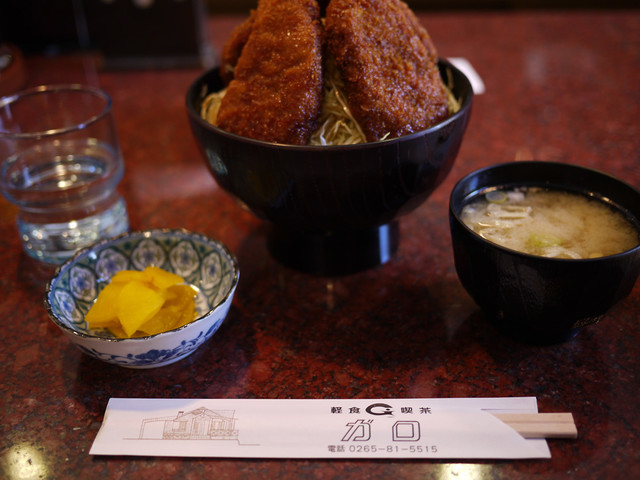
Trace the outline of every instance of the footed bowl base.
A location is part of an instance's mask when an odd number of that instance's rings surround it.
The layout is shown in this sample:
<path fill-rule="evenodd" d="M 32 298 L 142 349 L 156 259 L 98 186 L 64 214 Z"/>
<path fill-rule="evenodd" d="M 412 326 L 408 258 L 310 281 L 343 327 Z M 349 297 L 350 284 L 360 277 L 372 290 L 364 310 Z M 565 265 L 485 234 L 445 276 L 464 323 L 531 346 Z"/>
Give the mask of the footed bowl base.
<path fill-rule="evenodd" d="M 273 257 L 282 264 L 296 270 L 320 276 L 339 276 L 355 273 L 379 266 L 385 263 L 394 256 L 397 251 L 399 243 L 399 226 L 395 220 L 387 224 L 362 230 L 319 233 L 304 232 L 289 229 L 273 228 L 268 237 L 268 247 Z"/>

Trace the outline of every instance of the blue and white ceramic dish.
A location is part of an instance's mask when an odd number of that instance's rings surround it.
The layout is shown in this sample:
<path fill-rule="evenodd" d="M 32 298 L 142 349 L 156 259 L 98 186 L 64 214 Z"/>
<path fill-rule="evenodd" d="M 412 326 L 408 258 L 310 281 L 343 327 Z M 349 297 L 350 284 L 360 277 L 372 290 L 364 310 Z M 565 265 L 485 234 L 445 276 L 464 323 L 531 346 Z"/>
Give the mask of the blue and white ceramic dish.
<path fill-rule="evenodd" d="M 47 286 L 45 305 L 51 319 L 80 350 L 89 355 L 106 362 L 132 368 L 150 368 L 171 364 L 191 354 L 217 331 L 228 313 L 239 278 L 239 269 L 236 259 L 223 244 L 202 235 L 183 230 L 170 230 L 160 229 L 138 232 L 130 232 L 111 239 L 104 240 L 80 251 L 61 266 Z M 198 318 L 183 327 L 155 335 L 137 338 L 120 339 L 103 329 L 89 329 L 84 318 L 99 293 L 115 273 L 121 270 L 141 270 L 152 265 L 176 273 L 199 290 L 196 303 Z"/>

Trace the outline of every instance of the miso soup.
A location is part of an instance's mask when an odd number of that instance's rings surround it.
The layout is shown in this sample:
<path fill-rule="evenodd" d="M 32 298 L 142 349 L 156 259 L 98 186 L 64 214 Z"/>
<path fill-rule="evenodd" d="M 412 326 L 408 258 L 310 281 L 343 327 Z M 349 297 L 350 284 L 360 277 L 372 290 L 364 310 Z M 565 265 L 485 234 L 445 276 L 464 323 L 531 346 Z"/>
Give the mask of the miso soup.
<path fill-rule="evenodd" d="M 566 191 L 537 188 L 521 188 L 510 190 L 493 190 L 473 200 L 462 209 L 461 218 L 465 224 L 486 239 L 508 248 L 526 253 L 545 257 L 578 259 L 602 257 L 622 252 L 635 247 L 640 243 L 640 234 L 637 227 L 620 211 L 603 201 Z"/>

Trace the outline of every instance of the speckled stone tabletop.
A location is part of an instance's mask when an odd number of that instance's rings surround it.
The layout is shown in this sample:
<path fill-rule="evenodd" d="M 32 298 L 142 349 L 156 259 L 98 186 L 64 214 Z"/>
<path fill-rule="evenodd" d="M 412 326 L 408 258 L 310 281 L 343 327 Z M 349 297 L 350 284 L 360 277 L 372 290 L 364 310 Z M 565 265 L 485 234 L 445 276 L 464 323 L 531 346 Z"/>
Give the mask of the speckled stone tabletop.
<path fill-rule="evenodd" d="M 113 478 L 256 478 L 585 479 L 633 478 L 640 475 L 640 377 L 640 284 L 600 322 L 564 344 L 542 347 L 523 346 L 500 335 L 488 323 L 460 284 L 454 270 L 447 216 L 448 196 L 455 181 L 474 169 L 500 162 L 529 159 L 551 160 L 598 168 L 640 188 L 640 11 L 439 13 L 419 14 L 443 57 L 468 58 L 486 84 L 486 93 L 475 97 L 470 125 L 455 164 L 447 179 L 423 205 L 400 219 L 401 240 L 398 253 L 384 266 L 348 276 L 331 278 L 308 275 L 281 266 L 270 257 L 265 243 L 266 226 L 216 185 L 198 151 L 187 121 L 184 95 L 200 69 L 108 71 L 92 56 L 25 57 L 28 85 L 77 81 L 102 87 L 112 96 L 116 121 L 127 169 L 120 189 L 129 207 L 132 228 L 183 227 L 222 240 L 238 258 L 242 275 L 228 318 L 213 339 L 184 361 L 151 371 L 126 369 L 92 360 L 70 344 L 50 321 L 43 306 L 44 287 L 52 272 L 31 262 L 22 252 L 14 221 L 15 207 L 0 199 L 0 329 L 3 346 L 0 350 L 0 471 L 10 479 Z M 552 459 L 503 461 L 350 461 L 198 459 L 89 456 L 88 451 L 101 424 L 107 401 L 113 397 L 201 398 L 306 398 L 491 397 L 498 396 L 536 396 L 542 412 L 573 412 L 580 436 L 574 440 L 549 440 Z M 219 47 L 242 17 L 219 17 L 210 21 L 211 42 Z"/>

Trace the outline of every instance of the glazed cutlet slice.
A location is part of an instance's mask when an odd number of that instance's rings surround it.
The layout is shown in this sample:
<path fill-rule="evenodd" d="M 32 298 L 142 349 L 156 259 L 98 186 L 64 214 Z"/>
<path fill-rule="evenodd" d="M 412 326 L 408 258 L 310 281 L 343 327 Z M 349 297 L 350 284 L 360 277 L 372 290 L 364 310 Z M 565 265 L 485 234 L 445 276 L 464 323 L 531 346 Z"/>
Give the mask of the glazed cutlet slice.
<path fill-rule="evenodd" d="M 220 75 L 226 86 L 234 78 L 235 68 L 240 57 L 243 49 L 250 35 L 253 25 L 255 10 L 251 10 L 249 17 L 234 29 L 226 43 L 224 44 L 221 56 Z"/>
<path fill-rule="evenodd" d="M 323 83 L 322 58 L 322 32 L 318 3 L 314 0 L 261 0 L 254 14 L 249 36 L 237 62 L 233 79 L 229 84 L 218 113 L 217 123 L 220 128 L 245 137 L 277 143 L 300 145 L 308 143 L 309 137 L 316 127 L 322 101 Z"/>
<path fill-rule="evenodd" d="M 344 83 L 350 109 L 369 141 L 401 136 L 422 130 L 441 122 L 449 116 L 447 92 L 440 77 L 437 61 L 437 52 L 426 31 L 406 4 L 399 0 L 331 0 L 327 8 L 325 24 L 328 53 L 334 57 Z"/>

